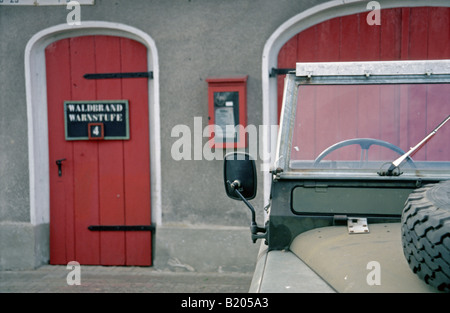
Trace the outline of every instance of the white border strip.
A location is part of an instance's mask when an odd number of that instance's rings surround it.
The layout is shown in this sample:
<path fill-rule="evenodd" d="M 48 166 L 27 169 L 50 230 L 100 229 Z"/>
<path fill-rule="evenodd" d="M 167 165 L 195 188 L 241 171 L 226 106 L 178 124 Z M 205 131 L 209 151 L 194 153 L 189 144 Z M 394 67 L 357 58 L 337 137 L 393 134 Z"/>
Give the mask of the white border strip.
<path fill-rule="evenodd" d="M 157 49 L 154 40 L 141 30 L 123 24 L 99 21 L 84 21 L 78 26 L 72 26 L 65 24 L 57 25 L 43 30 L 37 33 L 29 40 L 25 49 L 25 74 L 28 132 L 29 170 L 30 198 L 30 220 L 33 225 L 48 223 L 50 218 L 49 205 L 50 192 L 49 187 L 49 164 L 46 81 L 45 48 L 51 43 L 66 38 L 84 35 L 107 35 L 124 37 L 138 41 L 147 47 L 148 55 L 148 70 L 153 72 L 153 79 L 149 80 L 149 93 L 150 153 L 152 221 L 157 225 L 161 225 L 161 154 L 160 131 L 160 119 L 159 66 Z"/>
<path fill-rule="evenodd" d="M 67 0 L 64 0 L 62 3 L 61 0 L 15 0 L 14 2 L 10 0 L 4 0 L 0 5 L 1 6 L 64 6 L 62 5 L 66 6 L 71 2 Z M 95 5 L 95 0 L 76 0 L 76 3 L 77 1 L 79 5 Z"/>

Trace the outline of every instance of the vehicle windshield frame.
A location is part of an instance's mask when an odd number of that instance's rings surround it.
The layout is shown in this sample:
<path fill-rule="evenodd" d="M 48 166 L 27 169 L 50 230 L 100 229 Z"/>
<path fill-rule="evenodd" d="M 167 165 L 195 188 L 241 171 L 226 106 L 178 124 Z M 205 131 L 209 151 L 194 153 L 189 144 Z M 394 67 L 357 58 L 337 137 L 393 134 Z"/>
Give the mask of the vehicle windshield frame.
<path fill-rule="evenodd" d="M 366 62 L 338 62 L 316 63 L 297 63 L 296 71 L 287 74 L 285 80 L 279 132 L 274 166 L 277 170 L 279 178 L 310 178 L 321 177 L 334 178 L 357 177 L 361 179 L 382 179 L 373 169 L 350 170 L 313 168 L 315 169 L 294 169 L 290 167 L 293 135 L 296 116 L 298 91 L 300 86 L 317 85 L 357 85 L 420 84 L 450 84 L 450 60 L 432 60 L 430 61 L 388 61 Z M 411 171 L 396 177 L 396 179 L 418 179 L 416 177 L 438 179 L 450 179 L 450 167 L 449 170 L 439 171 Z M 444 112 L 443 119 L 449 114 Z"/>

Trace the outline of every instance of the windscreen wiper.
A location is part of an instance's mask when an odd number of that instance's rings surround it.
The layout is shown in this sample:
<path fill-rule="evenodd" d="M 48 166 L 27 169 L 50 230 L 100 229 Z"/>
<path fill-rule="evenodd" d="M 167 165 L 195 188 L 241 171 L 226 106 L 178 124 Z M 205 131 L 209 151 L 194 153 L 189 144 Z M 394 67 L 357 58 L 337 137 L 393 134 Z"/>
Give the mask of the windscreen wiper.
<path fill-rule="evenodd" d="M 416 152 L 429 140 L 433 137 L 442 126 L 450 120 L 450 115 L 449 115 L 431 132 L 415 146 L 411 148 L 410 149 L 410 150 L 391 163 L 390 162 L 390 167 L 385 171 L 381 171 L 377 173 L 381 176 L 393 176 L 402 174 L 400 172 L 394 173 L 394 170 L 400 166 L 400 164 L 404 162 L 407 158 L 411 156 Z"/>

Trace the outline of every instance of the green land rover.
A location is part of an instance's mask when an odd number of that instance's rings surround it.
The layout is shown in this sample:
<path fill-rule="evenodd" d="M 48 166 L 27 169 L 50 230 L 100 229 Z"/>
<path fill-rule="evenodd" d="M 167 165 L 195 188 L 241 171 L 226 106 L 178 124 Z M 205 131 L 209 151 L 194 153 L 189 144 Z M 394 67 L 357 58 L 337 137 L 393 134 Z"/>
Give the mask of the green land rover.
<path fill-rule="evenodd" d="M 269 205 L 265 208 L 265 225 L 256 225 L 255 210 L 250 202 L 256 195 L 256 161 L 246 152 L 227 153 L 224 163 L 224 179 L 226 192 L 230 198 L 244 201 L 252 213 L 251 234 L 253 240 L 262 239 L 250 292 L 450 292 L 450 121 L 450 60 L 426 61 L 339 62 L 335 63 L 297 63 L 295 71 L 286 74 L 276 153 L 271 171 L 272 180 Z"/>

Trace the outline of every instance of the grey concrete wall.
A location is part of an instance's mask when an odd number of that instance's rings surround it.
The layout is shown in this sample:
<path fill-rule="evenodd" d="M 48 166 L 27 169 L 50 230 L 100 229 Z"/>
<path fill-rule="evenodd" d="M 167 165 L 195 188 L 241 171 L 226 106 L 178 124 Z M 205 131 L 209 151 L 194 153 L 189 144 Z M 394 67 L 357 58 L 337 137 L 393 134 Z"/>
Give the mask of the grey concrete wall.
<path fill-rule="evenodd" d="M 242 203 L 226 198 L 222 180 L 223 163 L 219 160 L 208 161 L 202 160 L 176 161 L 171 158 L 171 146 L 178 139 L 170 137 L 172 128 L 179 124 L 185 124 L 193 129 L 194 117 L 201 117 L 205 128 L 208 122 L 207 77 L 248 75 L 248 124 L 258 125 L 262 124 L 261 64 L 264 44 L 271 34 L 286 20 L 312 6 L 325 1 L 271 0 L 178 0 L 171 1 L 153 0 L 96 0 L 94 6 L 81 6 L 81 21 L 105 21 L 123 23 L 146 32 L 155 41 L 159 56 L 160 80 L 160 114 L 161 124 L 162 222 L 166 230 L 172 224 L 176 234 L 182 232 L 185 225 L 191 225 L 189 231 L 185 231 L 187 238 L 192 235 L 192 243 L 198 236 L 195 225 L 218 225 L 230 227 L 230 236 L 236 236 L 230 242 L 239 241 L 243 246 L 238 254 L 242 256 L 245 252 L 256 254 L 258 247 L 251 244 L 247 231 L 233 231 L 237 227 L 248 227 L 250 214 Z M 24 256 L 28 259 L 31 250 L 36 254 L 33 260 L 26 264 L 33 265 L 44 261 L 48 252 L 42 245 L 48 245 L 45 230 L 36 235 L 34 229 L 24 225 L 30 222 L 30 206 L 28 160 L 27 117 L 24 72 L 24 50 L 29 39 L 40 30 L 66 22 L 68 11 L 65 6 L 32 7 L 28 6 L 0 6 L 0 169 L 0 236 L 1 256 L 0 269 L 14 267 L 17 263 L 12 255 L 5 257 L 10 246 L 23 245 Z M 169 231 L 163 231 L 156 236 L 164 258 L 179 248 L 178 240 Z M 257 219 L 262 220 L 263 193 L 262 188 L 262 173 L 258 173 L 260 182 L 257 198 L 252 202 L 259 210 Z M 211 237 L 210 244 L 216 246 L 217 232 L 207 227 L 209 231 L 201 230 L 202 235 Z M 248 268 L 247 255 L 234 260 L 244 264 L 241 268 Z M 202 138 L 202 146 L 207 143 L 208 138 Z M 234 246 L 227 244 L 225 249 L 232 250 Z M 209 265 L 197 268 L 214 268 Z"/>
<path fill-rule="evenodd" d="M 42 224 L 34 226 L 29 223 L 21 222 L 0 222 L 0 270 L 19 269 L 28 269 L 37 267 L 48 262 L 49 256 L 49 224 Z"/>

